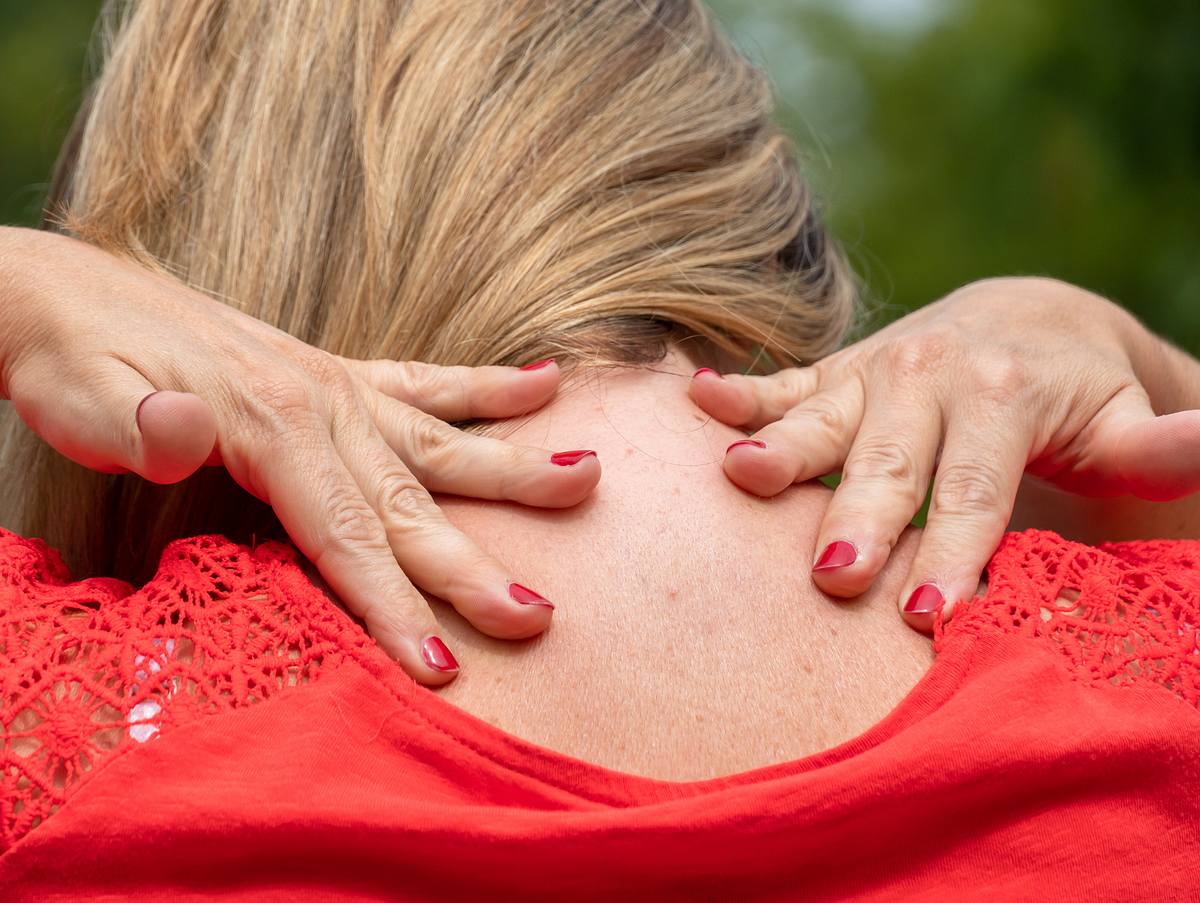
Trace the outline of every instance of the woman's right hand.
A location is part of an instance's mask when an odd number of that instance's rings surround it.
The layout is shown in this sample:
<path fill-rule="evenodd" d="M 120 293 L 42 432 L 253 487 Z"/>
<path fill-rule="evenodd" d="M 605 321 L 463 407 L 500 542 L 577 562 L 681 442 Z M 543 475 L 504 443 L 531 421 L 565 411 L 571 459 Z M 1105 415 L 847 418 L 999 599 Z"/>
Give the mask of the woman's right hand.
<path fill-rule="evenodd" d="M 179 283 L 61 235 L 2 227 L 0 250 L 0 398 L 10 398 L 24 422 L 62 455 L 103 473 L 132 471 L 155 483 L 179 482 L 204 464 L 223 465 L 242 487 L 271 506 L 292 540 L 386 652 L 420 683 L 442 684 L 454 676 L 458 664 L 438 636 L 438 623 L 416 587 L 447 601 L 480 631 L 502 639 L 533 636 L 548 627 L 553 606 L 516 582 L 504 567 L 449 524 L 429 495 L 432 491 L 553 508 L 575 505 L 592 491 L 601 474 L 594 454 L 554 459 L 549 451 L 462 433 L 443 421 L 514 416 L 538 409 L 555 394 L 560 374 L 553 361 L 525 370 L 509 367 L 446 367 L 386 360 L 356 361 L 329 354 Z"/>

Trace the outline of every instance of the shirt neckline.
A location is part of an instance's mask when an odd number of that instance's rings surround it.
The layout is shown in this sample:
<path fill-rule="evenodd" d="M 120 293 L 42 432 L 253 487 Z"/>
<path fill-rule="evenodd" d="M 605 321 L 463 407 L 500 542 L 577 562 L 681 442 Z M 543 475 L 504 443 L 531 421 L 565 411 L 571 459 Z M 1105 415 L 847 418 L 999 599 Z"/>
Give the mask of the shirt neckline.
<path fill-rule="evenodd" d="M 600 765 L 516 736 L 447 701 L 437 693 L 413 681 L 393 662 L 398 678 L 412 687 L 399 698 L 414 714 L 469 753 L 505 771 L 591 803 L 624 808 L 706 796 L 732 790 L 755 787 L 842 763 L 876 748 L 933 713 L 955 693 L 968 672 L 978 640 L 970 631 L 947 631 L 935 646 L 936 656 L 921 678 L 883 718 L 847 741 L 800 758 L 710 778 L 680 781 L 650 777 Z M 986 593 L 972 601 L 988 604 L 995 585 L 990 581 Z"/>

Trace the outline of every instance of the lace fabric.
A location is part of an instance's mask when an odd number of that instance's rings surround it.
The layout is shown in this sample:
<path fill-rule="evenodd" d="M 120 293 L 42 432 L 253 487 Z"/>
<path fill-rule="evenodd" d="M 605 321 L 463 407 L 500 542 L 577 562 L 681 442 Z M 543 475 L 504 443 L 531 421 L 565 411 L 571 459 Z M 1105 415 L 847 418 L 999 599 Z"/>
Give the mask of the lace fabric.
<path fill-rule="evenodd" d="M 989 589 L 985 595 L 958 605 L 951 620 L 936 627 L 939 642 L 946 633 L 970 634 L 1021 633 L 1051 643 L 1061 654 L 1072 677 L 1089 685 L 1160 686 L 1193 706 L 1200 706 L 1200 541 L 1158 540 L 1107 544 L 1095 547 L 1070 542 L 1049 531 L 1030 530 L 1006 535 L 989 565 Z"/>
<path fill-rule="evenodd" d="M 109 760 L 178 726 L 212 714 L 254 704 L 319 678 L 322 672 L 350 656 L 371 667 L 382 654 L 366 634 L 307 580 L 293 547 L 270 540 L 251 549 L 214 534 L 175 540 L 164 549 L 156 575 L 138 592 L 122 581 L 100 577 L 73 582 L 59 554 L 40 540 L 24 538 L 0 528 L 0 848 L 0 854 L 51 815 Z"/>
<path fill-rule="evenodd" d="M 180 725 L 288 693 L 352 659 L 379 677 L 390 664 L 374 642 L 308 579 L 293 546 L 271 541 L 249 549 L 214 534 L 175 540 L 164 549 L 156 575 L 140 590 L 108 577 L 73 581 L 59 554 L 40 540 L 0 530 L 0 853 L 41 824 L 116 757 L 158 739 Z M 989 566 L 989 589 L 984 596 L 960 603 L 952 620 L 935 622 L 935 649 L 953 635 L 1021 634 L 1056 647 L 1070 675 L 1091 685 L 1151 685 L 1167 689 L 1192 705 L 1200 705 L 1200 542 L 1143 542 L 1090 548 L 1041 530 L 1006 535 Z"/>

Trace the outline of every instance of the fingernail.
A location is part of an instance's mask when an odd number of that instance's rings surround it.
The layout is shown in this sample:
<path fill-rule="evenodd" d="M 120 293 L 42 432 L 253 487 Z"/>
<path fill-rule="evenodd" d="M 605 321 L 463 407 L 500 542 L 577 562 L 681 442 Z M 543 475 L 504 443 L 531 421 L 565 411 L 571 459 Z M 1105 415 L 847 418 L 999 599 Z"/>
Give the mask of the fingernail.
<path fill-rule="evenodd" d="M 514 582 L 509 584 L 508 589 L 510 597 L 516 602 L 527 605 L 535 605 L 552 609 L 556 608 L 551 602 L 532 590 L 520 584 Z"/>
<path fill-rule="evenodd" d="M 598 457 L 596 452 L 591 450 L 571 450 L 552 454 L 550 458 L 551 463 L 562 466 L 568 466 L 576 464 L 580 461 L 589 456 Z"/>
<path fill-rule="evenodd" d="M 555 362 L 553 357 L 552 358 L 544 359 L 521 366 L 519 369 L 523 371 L 529 371 L 541 369 Z"/>
<path fill-rule="evenodd" d="M 928 613 L 938 611 L 944 604 L 944 597 L 938 588 L 933 583 L 927 583 L 918 586 L 910 596 L 904 607 L 904 612 L 917 613 Z"/>
<path fill-rule="evenodd" d="M 825 571 L 839 569 L 852 564 L 857 560 L 858 552 L 855 546 L 847 541 L 836 541 L 828 544 L 811 570 L 816 571 Z"/>
<path fill-rule="evenodd" d="M 697 370 L 696 370 L 692 377 L 694 379 L 702 374 L 709 373 L 721 378 L 722 378 L 720 373 L 712 368 L 707 367 L 703 367 Z"/>
<path fill-rule="evenodd" d="M 157 390 L 146 395 L 139 403 L 135 411 L 135 422 L 140 432 L 142 429 L 140 422 L 140 413 L 142 408 L 146 401 L 160 390 Z"/>
<path fill-rule="evenodd" d="M 459 669 L 459 664 L 444 642 L 437 636 L 429 636 L 422 643 L 421 648 L 423 657 L 426 663 L 431 669 L 441 672 L 455 671 Z"/>
<path fill-rule="evenodd" d="M 735 448 L 741 446 L 753 446 L 762 449 L 766 448 L 765 442 L 755 439 L 745 439 L 741 440 L 738 440 L 729 445 L 726 451 L 726 455 Z"/>

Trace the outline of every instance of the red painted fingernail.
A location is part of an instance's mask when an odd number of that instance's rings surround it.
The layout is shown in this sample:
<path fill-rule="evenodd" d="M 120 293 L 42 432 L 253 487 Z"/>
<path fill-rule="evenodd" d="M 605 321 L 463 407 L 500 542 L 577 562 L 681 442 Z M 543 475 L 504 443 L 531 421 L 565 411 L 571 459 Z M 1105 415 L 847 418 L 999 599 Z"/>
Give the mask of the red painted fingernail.
<path fill-rule="evenodd" d="M 160 390 L 157 390 L 146 395 L 139 403 L 135 411 L 135 422 L 140 432 L 142 429 L 140 422 L 140 413 L 142 408 L 146 401 Z"/>
<path fill-rule="evenodd" d="M 551 454 L 550 459 L 551 463 L 562 466 L 568 466 L 576 464 L 580 461 L 589 456 L 598 457 L 596 452 L 591 450 L 573 450 Z"/>
<path fill-rule="evenodd" d="M 825 571 L 839 569 L 852 564 L 857 560 L 858 554 L 857 550 L 853 544 L 847 541 L 836 541 L 828 544 L 813 567 L 813 571 Z"/>
<path fill-rule="evenodd" d="M 431 669 L 441 672 L 455 671 L 459 669 L 459 664 L 444 642 L 437 636 L 429 636 L 421 644 L 422 655 L 426 663 Z"/>
<path fill-rule="evenodd" d="M 521 366 L 519 369 L 523 371 L 528 371 L 537 370 L 545 367 L 555 362 L 553 358 L 547 358 Z"/>
<path fill-rule="evenodd" d="M 514 582 L 509 584 L 508 589 L 510 597 L 515 601 L 522 604 L 531 605 L 535 605 L 554 609 L 555 607 L 551 602 L 532 590 L 524 586 Z"/>
<path fill-rule="evenodd" d="M 765 442 L 755 439 L 745 439 L 741 440 L 738 440 L 729 445 L 726 451 L 726 455 L 735 448 L 741 446 L 753 446 L 762 449 L 766 448 Z"/>
<path fill-rule="evenodd" d="M 933 583 L 927 583 L 918 586 L 910 596 L 904 607 L 904 612 L 917 613 L 928 613 L 938 611 L 944 604 L 945 600 L 939 589 Z"/>
<path fill-rule="evenodd" d="M 722 378 L 720 373 L 712 368 L 707 367 L 703 367 L 697 370 L 696 370 L 692 377 L 694 379 L 702 374 L 708 373 L 717 376 L 718 378 Z"/>

